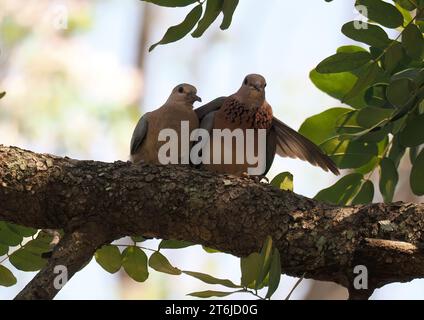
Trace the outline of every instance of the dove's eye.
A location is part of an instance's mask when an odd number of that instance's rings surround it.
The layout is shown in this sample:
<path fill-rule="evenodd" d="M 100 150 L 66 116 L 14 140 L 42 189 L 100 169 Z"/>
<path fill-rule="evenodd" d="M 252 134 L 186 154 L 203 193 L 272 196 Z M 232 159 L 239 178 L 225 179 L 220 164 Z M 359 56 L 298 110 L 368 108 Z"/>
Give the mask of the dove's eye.
<path fill-rule="evenodd" d="M 179 87 L 178 90 L 179 93 L 183 93 L 184 92 L 184 88 L 183 87 Z"/>
<path fill-rule="evenodd" d="M 266 82 L 264 85 L 264 88 L 266 88 L 267 84 Z"/>
<path fill-rule="evenodd" d="M 248 85 L 248 80 L 249 79 L 245 78 L 244 83 L 244 85 Z"/>

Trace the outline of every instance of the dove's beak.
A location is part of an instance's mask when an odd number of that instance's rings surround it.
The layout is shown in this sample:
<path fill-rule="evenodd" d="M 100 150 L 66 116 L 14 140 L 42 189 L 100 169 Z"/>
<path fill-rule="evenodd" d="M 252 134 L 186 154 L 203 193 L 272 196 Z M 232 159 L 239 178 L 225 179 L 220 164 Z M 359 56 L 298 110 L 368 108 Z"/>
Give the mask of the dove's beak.
<path fill-rule="evenodd" d="M 198 96 L 196 95 L 197 94 L 193 95 L 193 101 L 196 102 L 194 101 L 202 102 L 202 99 Z"/>

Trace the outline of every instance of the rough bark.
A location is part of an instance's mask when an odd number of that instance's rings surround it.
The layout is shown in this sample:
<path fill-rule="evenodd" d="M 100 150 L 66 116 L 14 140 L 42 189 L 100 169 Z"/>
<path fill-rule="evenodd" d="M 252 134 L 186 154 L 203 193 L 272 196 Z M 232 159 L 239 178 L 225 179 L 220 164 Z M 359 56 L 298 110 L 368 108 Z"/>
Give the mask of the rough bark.
<path fill-rule="evenodd" d="M 123 236 L 140 234 L 160 238 L 185 240 L 205 245 L 240 257 L 258 250 L 266 237 L 271 235 L 282 256 L 282 272 L 289 275 L 310 278 L 338 283 L 349 289 L 351 298 L 366 298 L 377 288 L 392 282 L 404 282 L 424 276 L 424 255 L 422 250 L 424 218 L 424 204 L 401 203 L 377 204 L 343 207 L 323 203 L 249 179 L 214 174 L 182 166 L 168 166 L 134 165 L 124 162 L 106 163 L 91 161 L 81 161 L 30 152 L 18 148 L 0 146 L 0 219 L 36 228 L 63 229 L 67 235 L 60 242 L 47 266 L 31 281 L 18 298 L 54 298 L 55 290 L 35 291 L 51 279 L 49 273 L 55 264 L 73 265 L 73 273 L 87 262 L 96 248 Z M 354 290 L 352 286 L 354 277 L 353 268 L 359 264 L 367 266 L 369 273 L 369 290 Z M 81 250 L 68 249 L 77 239 L 82 234 Z"/>

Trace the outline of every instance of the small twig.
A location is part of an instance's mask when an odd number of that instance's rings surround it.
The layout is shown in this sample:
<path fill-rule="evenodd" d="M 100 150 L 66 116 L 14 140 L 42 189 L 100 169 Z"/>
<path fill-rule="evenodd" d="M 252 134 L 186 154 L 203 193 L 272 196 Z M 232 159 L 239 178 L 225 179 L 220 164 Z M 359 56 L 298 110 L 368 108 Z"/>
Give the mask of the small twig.
<path fill-rule="evenodd" d="M 301 278 L 298 279 L 298 280 L 287 296 L 285 299 L 285 300 L 289 300 L 291 296 L 295 290 L 303 280 L 305 276 L 306 273 L 304 273 Z"/>

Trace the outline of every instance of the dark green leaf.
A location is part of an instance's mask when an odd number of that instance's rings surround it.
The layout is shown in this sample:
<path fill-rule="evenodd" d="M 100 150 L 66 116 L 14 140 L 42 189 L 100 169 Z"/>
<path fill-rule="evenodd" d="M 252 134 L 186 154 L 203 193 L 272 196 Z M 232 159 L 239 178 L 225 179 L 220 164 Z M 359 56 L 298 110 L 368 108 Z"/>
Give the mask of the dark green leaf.
<path fill-rule="evenodd" d="M 384 122 L 389 120 L 391 115 L 393 114 L 393 110 L 389 109 L 369 107 L 359 110 L 357 117 L 357 122 L 361 127 L 366 128 L 371 128 L 378 124 L 384 123 Z"/>
<path fill-rule="evenodd" d="M 343 97 L 343 101 L 341 102 L 345 102 L 360 94 L 370 86 L 372 85 L 377 78 L 378 75 L 381 70 L 377 63 L 370 63 L 361 73 L 361 74 L 355 84 L 349 92 Z"/>
<path fill-rule="evenodd" d="M 362 174 L 356 173 L 352 173 L 341 178 L 340 180 L 330 187 L 322 190 L 314 197 L 316 200 L 323 201 L 328 203 L 340 205 L 344 205 L 349 204 L 352 199 L 354 198 L 358 191 L 361 186 L 361 182 L 363 178 Z"/>
<path fill-rule="evenodd" d="M 197 2 L 197 0 L 141 0 L 143 1 L 155 4 L 160 6 L 167 7 L 183 7 Z"/>
<path fill-rule="evenodd" d="M 412 58 L 416 60 L 422 60 L 424 55 L 424 41 L 422 33 L 418 27 L 414 24 L 410 24 L 407 28 L 404 29 L 402 36 L 402 44 L 406 51 L 408 55 Z"/>
<path fill-rule="evenodd" d="M 396 42 L 395 44 L 388 48 L 384 56 L 384 68 L 390 73 L 394 71 L 404 57 L 403 49 L 401 44 Z"/>
<path fill-rule="evenodd" d="M 379 185 L 381 193 L 385 202 L 389 202 L 393 201 L 394 192 L 398 181 L 398 173 L 394 163 L 391 159 L 387 158 L 383 158 L 380 164 L 380 180 Z"/>
<path fill-rule="evenodd" d="M 333 139 L 319 146 L 335 161 L 335 162 L 339 169 L 359 168 L 369 162 L 373 157 L 377 155 L 378 149 L 376 143 L 363 141 L 352 141 L 346 140 L 342 141 L 338 139 Z"/>
<path fill-rule="evenodd" d="M 410 161 L 412 165 L 414 164 L 416 160 L 418 155 L 419 147 L 411 147 L 413 148 L 409 148 L 409 155 Z"/>
<path fill-rule="evenodd" d="M 412 91 L 413 91 L 415 86 L 413 82 L 409 79 L 405 78 L 400 78 L 402 79 L 397 79 L 391 82 L 388 87 L 386 92 L 387 98 L 390 103 L 396 107 L 401 107 L 407 103 L 410 100 Z"/>
<path fill-rule="evenodd" d="M 421 196 L 424 195 L 424 150 L 423 148 L 418 156 L 412 168 L 410 176 L 410 182 L 411 188 L 415 195 Z"/>
<path fill-rule="evenodd" d="M 149 275 L 147 265 L 147 257 L 145 253 L 139 248 L 134 246 L 130 246 L 125 249 L 122 254 L 123 259 L 122 260 L 122 265 L 127 274 L 134 280 L 139 282 L 143 282 L 147 279 Z"/>
<path fill-rule="evenodd" d="M 392 160 L 396 168 L 397 167 L 398 167 L 400 162 L 404 155 L 406 150 L 404 146 L 400 144 L 399 137 L 397 134 L 393 139 L 391 148 L 389 153 L 388 158 Z"/>
<path fill-rule="evenodd" d="M 95 255 L 95 259 L 100 266 L 108 272 L 113 274 L 120 270 L 122 263 L 122 257 L 120 252 L 117 246 L 111 245 L 106 245 L 96 251 Z"/>
<path fill-rule="evenodd" d="M 271 180 L 271 185 L 272 185 L 282 190 L 288 190 L 293 191 L 293 175 L 289 172 L 283 172 L 274 177 L 272 181 Z"/>
<path fill-rule="evenodd" d="M 271 237 L 269 236 L 268 235 L 263 246 L 260 253 L 260 268 L 257 279 L 256 278 L 255 289 L 259 289 L 262 284 L 269 273 L 271 262 L 273 250 L 273 242 Z"/>
<path fill-rule="evenodd" d="M 224 0 L 207 0 L 206 5 L 206 9 L 204 14 L 202 18 L 199 22 L 197 27 L 193 33 L 191 35 L 195 38 L 201 37 L 203 34 L 210 26 L 216 19 L 222 10 Z"/>
<path fill-rule="evenodd" d="M 233 16 L 239 2 L 239 0 L 224 0 L 223 8 L 222 9 L 224 16 L 222 23 L 220 27 L 223 30 L 228 29 L 232 22 Z"/>
<path fill-rule="evenodd" d="M 150 256 L 149 261 L 149 266 L 155 270 L 159 272 L 165 273 L 173 275 L 179 275 L 182 273 L 181 270 L 171 265 L 167 258 L 160 253 L 156 251 Z"/>
<path fill-rule="evenodd" d="M 223 292 L 219 291 L 207 290 L 208 291 L 195 292 L 187 294 L 190 296 L 201 298 L 222 297 L 224 297 L 232 294 L 236 292 Z"/>
<path fill-rule="evenodd" d="M 389 45 L 390 41 L 385 31 L 380 27 L 376 25 L 366 23 L 359 21 L 352 21 L 345 24 L 342 28 L 342 33 L 348 37 L 352 39 L 360 42 L 365 43 L 371 46 L 383 49 Z"/>
<path fill-rule="evenodd" d="M 22 236 L 16 233 L 11 230 L 6 222 L 0 221 L 0 243 L 9 246 L 16 246 L 20 244 L 22 242 L 23 238 Z"/>
<path fill-rule="evenodd" d="M 266 298 L 270 298 L 274 293 L 277 289 L 279 285 L 281 277 L 281 266 L 280 255 L 278 249 L 275 248 L 273 251 L 273 255 L 271 260 L 271 264 L 270 268 L 269 277 L 268 292 L 267 290 Z"/>
<path fill-rule="evenodd" d="M 419 115 L 411 116 L 409 117 L 412 119 L 408 119 L 404 128 L 400 134 L 400 141 L 403 146 L 408 147 L 413 147 L 418 146 L 424 143 L 424 114 Z"/>
<path fill-rule="evenodd" d="M 2 265 L 0 265 L 0 286 L 8 287 L 12 286 L 17 283 L 17 280 L 13 274 L 9 269 Z"/>
<path fill-rule="evenodd" d="M 195 245 L 196 244 L 194 244 L 190 242 L 175 240 L 162 240 L 160 244 L 159 245 L 159 249 L 179 249 L 184 248 Z"/>
<path fill-rule="evenodd" d="M 372 182 L 373 181 L 367 180 L 362 184 L 361 188 L 358 193 L 355 197 L 352 202 L 352 205 L 367 204 L 371 203 L 373 199 L 374 195 L 374 186 Z"/>
<path fill-rule="evenodd" d="M 20 270 L 25 271 L 37 271 L 44 267 L 47 261 L 41 258 L 40 254 L 33 252 L 24 246 L 23 248 L 19 249 L 11 254 L 9 260 L 14 267 Z"/>
<path fill-rule="evenodd" d="M 389 28 L 396 28 L 402 25 L 404 20 L 402 15 L 396 7 L 386 2 L 379 0 L 357 0 L 355 5 L 362 14 L 366 15 L 367 18 Z M 366 9 L 364 13 L 359 6 L 365 6 L 367 10 Z"/>
<path fill-rule="evenodd" d="M 361 51 L 350 53 L 337 53 L 327 58 L 317 65 L 316 69 L 318 73 L 337 73 L 354 70 L 359 68 L 367 63 L 371 60 L 371 55 L 367 52 Z"/>
<path fill-rule="evenodd" d="M 193 9 L 192 9 L 183 22 L 177 25 L 170 27 L 167 31 L 162 39 L 157 43 L 153 45 L 148 49 L 151 51 L 157 46 L 161 44 L 166 44 L 177 41 L 181 39 L 189 33 L 194 27 L 199 20 L 203 12 L 203 8 L 201 4 L 199 4 Z"/>
<path fill-rule="evenodd" d="M 0 257 L 7 254 L 9 250 L 9 246 L 1 244 L 0 245 Z"/>
<path fill-rule="evenodd" d="M 216 284 L 225 286 L 231 288 L 240 288 L 240 286 L 235 284 L 231 281 L 227 279 L 220 279 L 204 273 L 188 271 L 182 271 L 183 273 L 202 281 L 209 284 Z"/>
<path fill-rule="evenodd" d="M 259 276 L 259 273 L 261 265 L 261 258 L 259 253 L 255 252 L 246 257 L 242 257 L 240 260 L 241 274 L 241 283 L 243 287 L 248 287 L 254 284 L 254 283 Z"/>
<path fill-rule="evenodd" d="M 24 237 L 30 237 L 36 234 L 38 230 L 37 229 L 31 228 L 26 227 L 17 225 L 16 224 L 8 223 L 8 225 L 9 229 L 21 236 Z"/>
<path fill-rule="evenodd" d="M 133 236 L 131 237 L 132 241 L 134 241 L 136 243 L 140 242 L 144 242 L 146 239 L 142 236 Z"/>
<path fill-rule="evenodd" d="M 403 8 L 409 11 L 411 11 L 415 9 L 416 7 L 412 0 L 393 0 Z"/>

